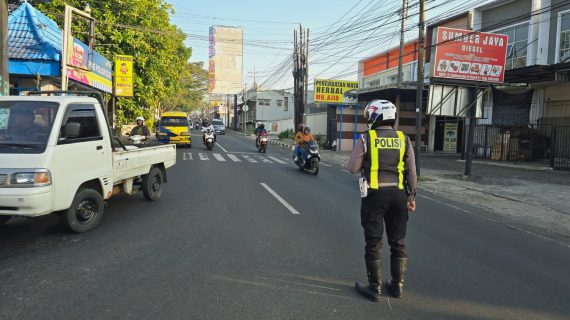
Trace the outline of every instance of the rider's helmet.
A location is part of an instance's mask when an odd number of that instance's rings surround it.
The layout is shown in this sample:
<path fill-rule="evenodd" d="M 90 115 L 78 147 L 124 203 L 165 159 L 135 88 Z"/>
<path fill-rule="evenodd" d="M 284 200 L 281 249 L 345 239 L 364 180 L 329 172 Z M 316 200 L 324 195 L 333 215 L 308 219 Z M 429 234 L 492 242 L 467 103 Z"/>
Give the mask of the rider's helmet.
<path fill-rule="evenodd" d="M 304 127 L 303 130 L 304 134 L 309 134 L 311 131 L 312 130 L 308 127 Z"/>
<path fill-rule="evenodd" d="M 259 126 L 260 129 L 264 129 L 265 127 L 265 126 L 262 122 Z"/>
<path fill-rule="evenodd" d="M 367 123 L 370 129 L 374 128 L 382 124 L 389 125 L 393 125 L 395 122 L 397 114 L 395 105 L 389 101 L 385 100 L 376 100 L 370 101 L 364 110 L 364 116 L 367 120 Z"/>
<path fill-rule="evenodd" d="M 202 123 L 202 126 L 206 127 L 210 126 L 210 121 L 208 119 L 204 119 Z"/>
<path fill-rule="evenodd" d="M 142 116 L 138 116 L 136 119 L 137 124 L 139 120 L 140 122 L 141 120 L 141 125 L 143 121 L 144 123 L 144 118 Z"/>
<path fill-rule="evenodd" d="M 305 126 L 303 123 L 300 123 L 298 127 L 298 131 L 303 132 L 303 130 Z"/>

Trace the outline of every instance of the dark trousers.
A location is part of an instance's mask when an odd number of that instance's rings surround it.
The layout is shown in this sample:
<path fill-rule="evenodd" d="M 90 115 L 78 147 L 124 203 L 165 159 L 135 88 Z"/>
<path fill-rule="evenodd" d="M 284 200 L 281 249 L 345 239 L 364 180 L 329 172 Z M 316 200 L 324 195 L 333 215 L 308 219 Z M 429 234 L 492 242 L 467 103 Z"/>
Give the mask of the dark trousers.
<path fill-rule="evenodd" d="M 387 188 L 374 191 L 369 189 L 368 196 L 362 199 L 361 210 L 361 224 L 364 230 L 365 242 L 365 261 L 372 261 L 380 260 L 384 228 L 384 224 L 386 227 L 386 231 L 392 257 L 397 258 L 406 258 L 404 239 L 405 239 L 408 218 L 407 201 L 407 196 L 405 192 L 396 188 Z"/>

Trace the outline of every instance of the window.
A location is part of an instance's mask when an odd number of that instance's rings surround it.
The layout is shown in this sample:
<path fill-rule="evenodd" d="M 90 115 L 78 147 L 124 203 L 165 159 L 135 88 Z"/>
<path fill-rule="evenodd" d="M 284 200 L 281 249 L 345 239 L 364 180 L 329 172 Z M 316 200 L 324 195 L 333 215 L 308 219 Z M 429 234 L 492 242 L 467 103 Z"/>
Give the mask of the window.
<path fill-rule="evenodd" d="M 276 103 L 278 107 L 282 107 L 283 105 L 283 100 L 276 100 Z"/>
<path fill-rule="evenodd" d="M 288 111 L 289 103 L 289 99 L 288 97 L 284 97 L 284 111 Z"/>
<path fill-rule="evenodd" d="M 169 126 L 174 127 L 187 127 L 189 126 L 189 122 L 187 118 L 185 117 L 163 117 L 160 121 L 160 125 L 165 127 Z"/>
<path fill-rule="evenodd" d="M 559 57 L 558 62 L 567 62 L 570 58 L 570 11 L 559 15 L 559 35 L 560 39 L 559 44 Z"/>
<path fill-rule="evenodd" d="M 269 99 L 258 99 L 258 105 L 261 106 L 270 106 L 270 104 L 271 100 Z"/>
<path fill-rule="evenodd" d="M 79 142 L 98 140 L 102 139 L 94 107 L 92 106 L 70 105 L 69 113 L 64 121 L 60 131 L 59 142 L 61 144 Z M 78 137 L 66 137 L 66 127 L 70 124 L 75 124 L 79 125 Z"/>
<path fill-rule="evenodd" d="M 398 76 L 397 74 L 393 75 L 390 75 L 386 77 L 386 84 L 389 84 L 397 82 Z"/>
<path fill-rule="evenodd" d="M 528 35 L 528 31 L 529 29 L 528 24 L 524 24 L 512 27 L 496 31 L 496 33 L 503 34 L 508 36 L 507 57 L 505 70 L 511 69 L 525 67 L 527 59 Z"/>
<path fill-rule="evenodd" d="M 373 87 L 380 86 L 380 80 L 375 80 L 367 82 L 367 87 Z"/>

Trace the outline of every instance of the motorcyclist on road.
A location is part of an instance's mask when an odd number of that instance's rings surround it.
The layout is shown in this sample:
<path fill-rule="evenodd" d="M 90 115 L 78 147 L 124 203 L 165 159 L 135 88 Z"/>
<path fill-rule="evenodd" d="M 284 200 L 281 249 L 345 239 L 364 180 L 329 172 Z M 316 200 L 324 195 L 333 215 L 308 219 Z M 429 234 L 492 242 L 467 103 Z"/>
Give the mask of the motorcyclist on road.
<path fill-rule="evenodd" d="M 301 156 L 301 160 L 304 162 L 306 159 L 308 142 L 315 140 L 314 136 L 311 133 L 311 131 L 309 127 L 304 127 L 302 136 L 300 138 L 299 145 L 298 143 L 299 148 L 299 152 Z"/>
<path fill-rule="evenodd" d="M 203 136 L 203 142 L 205 145 L 205 132 L 210 131 L 214 134 L 214 142 L 216 142 L 216 136 L 214 127 L 208 119 L 204 119 L 202 123 L 202 125 L 201 132 L 203 133 L 202 138 Z"/>
<path fill-rule="evenodd" d="M 255 130 L 256 140 L 256 146 L 259 147 L 260 138 L 262 134 L 267 134 L 267 130 L 265 129 L 265 125 L 262 123 L 261 122 Z"/>
<path fill-rule="evenodd" d="M 294 152 L 294 161 L 297 161 L 300 154 L 300 148 L 299 146 L 302 141 L 303 141 L 303 137 L 304 133 L 303 134 L 304 125 L 302 122 L 299 126 L 295 136 L 294 143 L 295 143 Z"/>
<path fill-rule="evenodd" d="M 130 135 L 131 137 L 137 135 L 144 136 L 146 141 L 147 140 L 149 139 L 150 133 L 149 129 L 145 126 L 144 125 L 144 117 L 140 116 L 136 118 L 136 123 L 137 125 L 131 130 Z"/>

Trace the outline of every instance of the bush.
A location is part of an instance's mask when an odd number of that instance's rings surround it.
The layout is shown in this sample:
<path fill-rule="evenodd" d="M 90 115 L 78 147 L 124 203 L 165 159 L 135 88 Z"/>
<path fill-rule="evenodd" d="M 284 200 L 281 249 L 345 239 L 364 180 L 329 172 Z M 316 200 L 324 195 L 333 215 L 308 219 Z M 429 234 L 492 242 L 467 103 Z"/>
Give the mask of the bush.
<path fill-rule="evenodd" d="M 292 129 L 288 129 L 284 131 L 281 131 L 278 135 L 279 139 L 294 139 L 295 133 Z"/>

